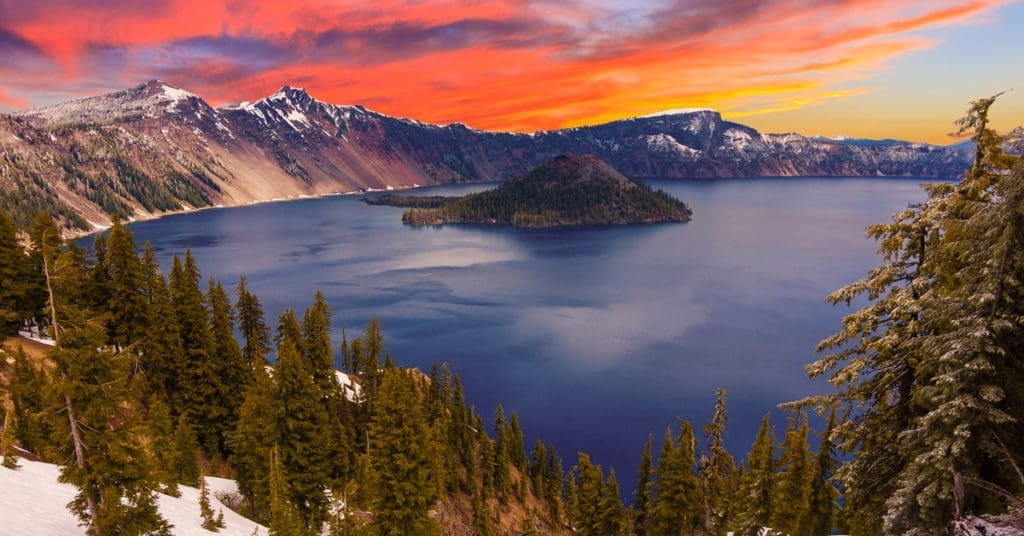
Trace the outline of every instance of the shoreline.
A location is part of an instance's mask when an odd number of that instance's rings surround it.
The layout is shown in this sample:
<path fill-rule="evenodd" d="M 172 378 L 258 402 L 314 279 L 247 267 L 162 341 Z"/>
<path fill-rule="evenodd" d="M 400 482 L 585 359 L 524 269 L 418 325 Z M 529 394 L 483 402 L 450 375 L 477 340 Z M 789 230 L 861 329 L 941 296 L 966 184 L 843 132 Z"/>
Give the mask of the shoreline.
<path fill-rule="evenodd" d="M 372 193 L 391 191 L 404 191 L 433 186 L 444 186 L 442 185 L 420 185 L 416 184 L 412 186 L 397 186 L 381 189 L 372 188 L 363 190 L 332 192 L 321 194 L 300 194 L 295 196 L 277 197 L 269 199 L 257 200 L 236 204 L 225 204 L 221 203 L 203 207 L 187 207 L 177 210 L 145 215 L 138 217 L 122 222 L 126 225 L 142 222 L 153 221 L 168 217 L 201 212 L 211 210 L 236 208 L 266 204 L 290 202 L 313 199 L 319 199 L 333 197 L 362 195 Z M 109 230 L 110 225 L 101 225 L 89 220 L 85 220 L 95 228 L 89 231 L 68 233 L 62 236 L 67 240 L 80 240 Z"/>

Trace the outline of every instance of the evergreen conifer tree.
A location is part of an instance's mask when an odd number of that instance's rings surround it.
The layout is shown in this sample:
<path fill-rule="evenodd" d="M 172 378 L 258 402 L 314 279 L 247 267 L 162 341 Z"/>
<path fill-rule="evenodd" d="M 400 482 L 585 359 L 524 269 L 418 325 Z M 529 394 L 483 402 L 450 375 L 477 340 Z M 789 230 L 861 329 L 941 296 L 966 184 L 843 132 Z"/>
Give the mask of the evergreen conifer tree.
<path fill-rule="evenodd" d="M 227 413 L 220 395 L 224 392 L 222 380 L 217 374 L 216 360 L 211 354 L 214 347 L 205 297 L 199 286 L 200 274 L 194 258 L 187 249 L 183 262 L 174 256 L 170 277 L 170 290 L 183 349 L 185 367 L 179 379 L 181 409 L 188 417 L 189 423 L 193 426 L 201 446 L 209 453 L 218 453 L 223 439 L 221 423 Z"/>
<path fill-rule="evenodd" d="M 437 487 L 433 480 L 431 459 L 436 451 L 431 433 L 426 423 L 422 398 L 414 381 L 407 373 L 398 369 L 386 369 L 383 373 L 369 428 L 369 447 L 368 454 L 372 471 L 371 487 L 372 509 L 374 513 L 373 528 L 376 534 L 391 536 L 410 534 L 433 534 L 437 532 L 436 524 L 426 516 L 434 502 Z"/>
<path fill-rule="evenodd" d="M 771 524 L 772 528 L 788 534 L 795 534 L 799 527 L 800 521 L 806 514 L 809 503 L 813 473 L 813 462 L 808 442 L 808 426 L 806 415 L 800 414 L 791 419 L 787 427 L 779 462 L 779 471 L 776 475 L 775 498 Z"/>
<path fill-rule="evenodd" d="M 178 459 L 178 451 L 176 445 L 175 427 L 168 406 L 158 398 L 153 398 L 150 402 L 146 422 L 148 430 L 150 454 L 154 460 L 156 469 L 155 475 L 157 479 L 163 486 L 162 492 L 175 497 L 179 496 L 177 463 Z"/>
<path fill-rule="evenodd" d="M 649 435 L 644 448 L 638 472 L 636 488 L 633 495 L 634 501 L 634 517 L 633 524 L 635 536 L 646 536 L 648 532 L 648 525 L 651 513 L 652 499 L 651 495 L 652 457 L 652 445 L 653 437 Z"/>
<path fill-rule="evenodd" d="M 0 210 L 0 339 L 16 332 L 23 322 L 34 314 L 32 303 L 33 288 L 31 260 L 18 242 L 17 227 L 6 211 Z"/>
<path fill-rule="evenodd" d="M 174 435 L 175 439 L 174 446 L 175 454 L 174 471 L 177 482 L 193 487 L 199 485 L 200 471 L 198 462 L 199 454 L 199 447 L 197 438 L 185 415 L 180 414 L 178 420 Z"/>
<path fill-rule="evenodd" d="M 326 518 L 327 499 L 325 493 L 332 481 L 332 466 L 331 451 L 328 446 L 333 437 L 329 426 L 329 418 L 307 361 L 300 353 L 293 341 L 285 335 L 277 349 L 277 362 L 274 371 L 278 403 L 280 407 L 281 461 L 288 476 L 292 502 L 299 511 L 306 526 L 317 531 Z"/>
<path fill-rule="evenodd" d="M 271 449 L 268 463 L 269 489 L 271 517 L 269 528 L 269 536 L 308 536 L 310 532 L 303 521 L 301 514 L 291 501 L 292 494 L 289 488 L 289 480 L 286 475 L 279 449 L 275 447 Z"/>
<path fill-rule="evenodd" d="M 263 308 L 257 296 L 249 291 L 246 278 L 242 276 L 236 288 L 237 301 L 236 306 L 238 321 L 238 326 L 243 338 L 244 344 L 242 348 L 243 357 L 251 368 L 265 367 L 267 355 L 271 349 L 271 339 L 269 329 L 265 321 Z"/>
<path fill-rule="evenodd" d="M 706 454 L 702 457 L 700 469 L 704 500 L 704 530 L 711 534 L 724 535 L 730 522 L 729 507 L 733 490 L 731 486 L 731 476 L 735 468 L 735 461 L 725 447 L 726 417 L 726 394 L 724 389 L 719 388 L 716 392 L 716 405 L 711 419 L 704 429 L 707 442 Z"/>
<path fill-rule="evenodd" d="M 258 368 L 253 370 L 254 380 L 245 391 L 236 429 L 230 436 L 229 445 L 231 453 L 230 462 L 235 470 L 239 491 L 246 500 L 246 508 L 253 519 L 265 523 L 271 519 L 271 505 L 270 466 L 271 451 L 277 447 L 281 441 L 280 423 L 282 418 L 277 396 L 277 390 L 272 378 L 264 368 Z"/>
<path fill-rule="evenodd" d="M 831 437 L 834 431 L 836 423 L 835 410 L 829 412 L 826 429 L 821 438 L 818 452 L 815 458 L 813 475 L 807 512 L 800 520 L 800 527 L 796 533 L 800 536 L 815 536 L 823 534 L 829 534 L 834 525 L 838 509 L 837 500 L 839 493 L 832 481 L 838 464 L 835 455 L 835 447 Z"/>
<path fill-rule="evenodd" d="M 60 242 L 50 242 L 44 233 L 41 237 L 43 267 L 49 299 L 50 321 L 56 344 L 49 356 L 53 364 L 46 396 L 52 409 L 48 413 L 62 459 L 67 461 L 61 468 L 60 480 L 75 486 L 79 490 L 69 506 L 91 533 L 100 534 L 114 533 L 123 534 L 169 533 L 169 526 L 157 511 L 155 491 L 159 484 L 153 463 L 141 440 L 143 429 L 138 401 L 133 400 L 129 380 L 131 361 L 127 356 L 113 352 L 108 342 L 104 317 L 95 315 L 89 308 L 87 264 L 81 251 L 72 247 L 58 249 Z"/>
<path fill-rule="evenodd" d="M 238 392 L 243 392 L 253 377 L 252 371 L 234 337 L 234 311 L 228 295 L 221 284 L 210 279 L 207 300 L 209 304 L 211 343 L 210 359 L 214 374 L 218 377 L 214 400 L 208 400 L 209 407 L 216 408 L 220 417 L 214 430 L 217 438 L 217 452 L 226 455 L 228 434 L 236 428 L 242 398 L 238 396 Z"/>
<path fill-rule="evenodd" d="M 2 429 L 0 429 L 0 455 L 3 459 L 2 466 L 8 469 L 19 469 L 18 458 L 15 447 L 15 435 L 14 430 L 16 426 L 16 418 L 12 407 L 8 405 L 5 409 L 2 425 Z"/>
<path fill-rule="evenodd" d="M 870 226 L 867 234 L 879 240 L 882 263 L 861 280 L 834 292 L 827 301 L 848 304 L 863 294 L 871 303 L 844 318 L 842 330 L 821 342 L 818 350 L 829 352 L 807 368 L 812 376 L 828 374 L 839 391 L 835 395 L 804 400 L 803 404 L 857 408 L 857 418 L 844 421 L 834 432 L 841 449 L 853 455 L 840 469 L 850 524 L 859 531 L 917 535 L 940 533 L 952 520 L 968 513 L 1000 512 L 1003 508 L 996 496 L 1022 487 L 1010 460 L 1024 448 L 1020 424 L 1024 413 L 1024 372 L 1016 356 L 1020 354 L 1024 289 L 1018 276 L 1024 269 L 1024 224 L 1019 215 L 1024 199 L 1024 165 L 1002 151 L 1000 139 L 988 125 L 988 112 L 996 97 L 973 102 L 967 116 L 958 123 L 963 132 L 973 131 L 976 148 L 975 164 L 958 184 L 942 183 L 926 185 L 928 200 L 895 215 L 891 224 Z"/>
<path fill-rule="evenodd" d="M 747 467 L 741 486 L 740 495 L 741 508 L 736 514 L 737 534 L 756 536 L 762 528 L 770 526 L 775 508 L 774 500 L 775 494 L 775 477 L 776 461 L 774 457 L 774 432 L 770 424 L 770 416 L 766 413 L 762 420 L 753 445 L 746 461 Z"/>
<path fill-rule="evenodd" d="M 655 499 L 651 514 L 651 532 L 657 534 L 669 534 L 688 533 L 698 527 L 703 513 L 703 503 L 701 497 L 700 483 L 694 470 L 696 464 L 695 455 L 696 444 L 691 423 L 680 419 L 680 434 L 673 442 L 670 431 L 666 431 L 666 443 L 663 447 L 656 471 Z"/>

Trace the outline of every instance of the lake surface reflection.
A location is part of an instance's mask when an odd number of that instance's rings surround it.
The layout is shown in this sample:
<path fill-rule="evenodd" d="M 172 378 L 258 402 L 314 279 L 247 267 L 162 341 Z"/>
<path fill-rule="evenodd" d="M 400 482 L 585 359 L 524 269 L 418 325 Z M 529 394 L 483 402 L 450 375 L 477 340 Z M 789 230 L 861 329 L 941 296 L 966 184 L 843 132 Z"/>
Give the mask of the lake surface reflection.
<path fill-rule="evenodd" d="M 272 326 L 282 307 L 305 308 L 319 288 L 333 307 L 336 340 L 344 327 L 352 337 L 374 313 L 383 321 L 387 350 L 400 364 L 429 370 L 432 361 L 449 361 L 460 375 L 468 397 L 489 420 L 496 403 L 519 413 L 531 448 L 534 436 L 556 444 L 567 468 L 573 466 L 576 450 L 587 450 L 596 463 L 615 468 L 629 494 L 646 434 L 660 435 L 678 416 L 691 420 L 699 430 L 711 412 L 716 386 L 729 390 L 729 447 L 738 458 L 747 452 L 761 415 L 778 404 L 828 388 L 807 378 L 801 366 L 814 359 L 814 344 L 837 328 L 846 308 L 826 305 L 822 299 L 835 288 L 860 277 L 876 260 L 874 243 L 863 238 L 866 224 L 887 221 L 893 212 L 924 197 L 917 180 L 807 178 L 692 182 L 650 181 L 691 205 L 694 221 L 684 224 L 552 230 L 520 230 L 482 226 L 411 228 L 400 224 L 401 209 L 366 205 L 351 195 L 192 213 L 131 225 L 140 244 L 148 239 L 157 247 L 166 270 L 170 255 L 191 247 L 204 273 L 232 286 L 243 273 L 262 300 Z M 494 185 L 464 185 L 419 189 L 417 195 L 462 194 Z"/>

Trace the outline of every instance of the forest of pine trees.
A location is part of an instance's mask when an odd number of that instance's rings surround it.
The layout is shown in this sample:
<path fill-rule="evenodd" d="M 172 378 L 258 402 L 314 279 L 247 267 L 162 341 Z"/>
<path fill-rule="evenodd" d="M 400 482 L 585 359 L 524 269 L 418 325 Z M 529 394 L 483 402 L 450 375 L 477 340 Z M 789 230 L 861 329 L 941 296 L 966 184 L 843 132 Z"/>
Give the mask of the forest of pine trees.
<path fill-rule="evenodd" d="M 210 506 L 203 474 L 236 479 L 241 496 L 240 513 L 267 526 L 274 535 L 351 534 L 570 534 L 619 536 L 763 534 L 765 526 L 782 535 L 819 536 L 840 528 L 852 535 L 940 534 L 964 515 L 1024 515 L 1024 365 L 1019 358 L 1024 344 L 1024 162 L 1000 150 L 1000 139 L 987 125 L 992 98 L 975 102 L 960 127 L 974 133 L 978 160 L 961 182 L 928 185 L 929 199 L 868 230 L 879 242 L 882 265 L 827 298 L 831 303 L 868 303 L 845 318 L 839 332 L 820 343 L 821 359 L 807 367 L 812 377 L 826 376 L 836 391 L 785 405 L 785 424 L 765 413 L 747 456 L 739 461 L 725 448 L 728 419 L 726 392 L 717 390 L 714 409 L 701 429 L 683 419 L 643 445 L 632 500 L 624 503 L 617 475 L 580 452 L 567 471 L 554 446 L 536 439 L 529 454 L 519 417 L 499 406 L 488 420 L 465 400 L 460 379 L 447 365 L 435 365 L 429 374 L 399 367 L 386 352 L 383 328 L 374 317 L 355 338 L 344 332 L 337 348 L 332 336 L 332 310 L 320 292 L 303 312 L 281 311 L 273 328 L 244 277 L 232 288 L 203 275 L 190 251 L 173 258 L 166 278 L 150 245 L 137 246 L 131 231 L 117 220 L 89 252 L 62 238 L 51 216 L 41 213 L 27 230 L 0 211 L 0 335 L 6 337 L 30 321 L 55 341 L 42 359 L 18 350 L 0 352 L 0 470 L 17 470 L 19 454 L 60 465 L 60 479 L 78 490 L 70 508 L 90 535 L 174 534 L 155 506 L 157 492 L 177 495 L 181 485 L 201 488 L 202 527 L 216 531 L 221 518 Z M 335 367 L 335 353 L 358 388 L 343 387 Z"/>

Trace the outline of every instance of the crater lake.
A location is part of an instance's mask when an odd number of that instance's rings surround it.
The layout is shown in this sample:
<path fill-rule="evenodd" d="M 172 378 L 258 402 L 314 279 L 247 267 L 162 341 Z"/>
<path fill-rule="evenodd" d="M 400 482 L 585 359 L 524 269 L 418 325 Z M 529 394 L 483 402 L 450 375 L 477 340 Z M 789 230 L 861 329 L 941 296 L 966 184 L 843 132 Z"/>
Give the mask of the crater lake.
<path fill-rule="evenodd" d="M 242 274 L 262 301 L 271 327 L 284 307 L 302 312 L 320 289 L 333 309 L 334 344 L 337 349 L 343 327 L 351 340 L 375 314 L 383 325 L 386 352 L 400 365 L 429 371 L 433 362 L 449 362 L 461 379 L 468 399 L 490 424 L 496 403 L 519 415 L 531 450 L 535 436 L 555 444 L 566 468 L 574 465 L 577 451 L 587 451 L 596 463 L 615 469 L 630 496 L 644 441 L 653 433 L 656 450 L 666 426 L 677 428 L 678 416 L 692 421 L 698 433 L 712 412 L 716 387 L 728 390 L 728 447 L 737 459 L 746 456 L 762 414 L 772 412 L 777 431 L 786 425 L 777 404 L 829 389 L 824 380 L 809 380 L 802 366 L 815 358 L 815 343 L 838 329 L 849 308 L 826 305 L 823 299 L 833 290 L 860 277 L 878 262 L 875 243 L 863 237 L 866 224 L 888 222 L 892 213 L 924 198 L 919 180 L 883 178 L 772 178 L 710 181 L 647 181 L 686 202 L 695 212 L 690 223 L 535 230 L 488 226 L 409 227 L 401 224 L 401 208 L 365 205 L 355 196 L 339 196 L 202 211 L 131 224 L 138 243 L 153 242 L 167 271 L 171 255 L 191 248 L 203 273 L 233 288 Z M 495 183 L 418 188 L 414 195 L 459 195 L 494 187 Z"/>

